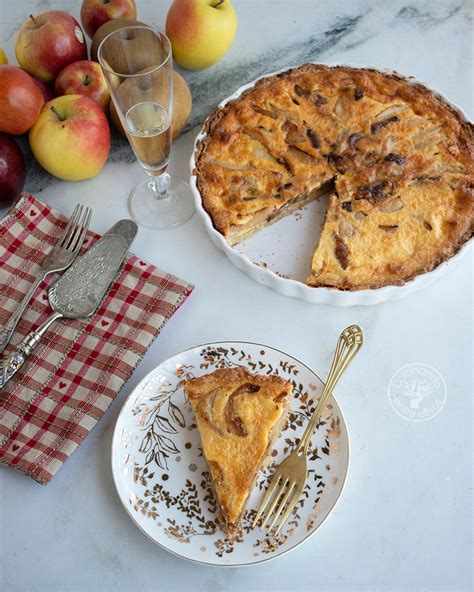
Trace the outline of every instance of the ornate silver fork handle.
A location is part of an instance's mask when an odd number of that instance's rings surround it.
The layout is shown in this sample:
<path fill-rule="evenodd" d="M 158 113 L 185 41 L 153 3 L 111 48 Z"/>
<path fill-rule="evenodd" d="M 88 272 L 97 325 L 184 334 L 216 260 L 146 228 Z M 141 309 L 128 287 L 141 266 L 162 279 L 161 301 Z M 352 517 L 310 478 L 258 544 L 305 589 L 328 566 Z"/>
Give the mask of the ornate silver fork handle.
<path fill-rule="evenodd" d="M 8 320 L 5 326 L 0 328 L 0 354 L 4 349 L 9 342 L 14 331 L 19 321 L 40 283 L 52 272 L 48 271 L 42 271 L 36 278 L 25 296 L 15 311 Z"/>
<path fill-rule="evenodd" d="M 53 322 L 62 317 L 62 313 L 55 312 L 35 331 L 29 333 L 17 347 L 14 352 L 5 358 L 0 364 L 0 388 L 3 388 L 10 379 L 19 371 L 38 344 L 43 335 Z"/>
<path fill-rule="evenodd" d="M 90 208 L 85 208 L 79 204 L 75 209 L 67 225 L 53 248 L 46 256 L 42 263 L 42 266 L 37 277 L 21 302 L 4 327 L 0 327 L 0 353 L 2 353 L 9 341 L 14 331 L 19 320 L 38 286 L 49 274 L 64 271 L 70 266 L 80 251 L 86 236 L 90 221 L 92 212 Z"/>

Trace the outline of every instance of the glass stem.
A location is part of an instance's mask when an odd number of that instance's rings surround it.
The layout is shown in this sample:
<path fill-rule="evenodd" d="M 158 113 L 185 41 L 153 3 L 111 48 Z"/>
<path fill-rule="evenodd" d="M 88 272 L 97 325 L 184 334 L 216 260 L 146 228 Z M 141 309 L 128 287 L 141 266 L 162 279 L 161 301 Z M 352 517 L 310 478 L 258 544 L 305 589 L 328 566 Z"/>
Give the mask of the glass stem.
<path fill-rule="evenodd" d="M 168 196 L 168 190 L 170 183 L 171 179 L 169 174 L 166 172 L 158 176 L 154 176 L 149 179 L 148 185 L 150 189 L 158 200 L 166 199 Z"/>

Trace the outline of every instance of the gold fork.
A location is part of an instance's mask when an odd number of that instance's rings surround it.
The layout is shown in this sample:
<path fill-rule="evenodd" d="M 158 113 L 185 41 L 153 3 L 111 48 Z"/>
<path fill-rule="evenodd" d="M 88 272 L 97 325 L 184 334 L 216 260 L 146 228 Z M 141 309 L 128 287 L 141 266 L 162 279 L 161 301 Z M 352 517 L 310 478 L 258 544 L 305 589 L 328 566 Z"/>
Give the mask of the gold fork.
<path fill-rule="evenodd" d="M 304 488 L 307 477 L 307 454 L 310 441 L 328 399 L 341 376 L 363 344 L 363 333 L 358 325 L 353 325 L 346 328 L 339 337 L 328 378 L 315 410 L 297 447 L 277 466 L 255 518 L 252 527 L 255 527 L 259 519 L 263 516 L 263 521 L 260 528 L 264 528 L 273 514 L 273 518 L 268 528 L 268 534 L 272 531 L 281 515 L 281 520 L 275 532 L 276 537 L 292 512 Z M 272 497 L 273 498 L 268 511 L 263 515 Z"/>

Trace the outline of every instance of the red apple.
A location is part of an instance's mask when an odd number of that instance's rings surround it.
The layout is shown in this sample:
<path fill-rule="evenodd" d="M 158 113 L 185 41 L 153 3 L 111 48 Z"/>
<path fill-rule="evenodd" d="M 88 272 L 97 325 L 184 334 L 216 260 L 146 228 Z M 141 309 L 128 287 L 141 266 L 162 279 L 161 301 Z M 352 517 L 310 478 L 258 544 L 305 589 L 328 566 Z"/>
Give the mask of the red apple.
<path fill-rule="evenodd" d="M 65 95 L 56 98 L 44 105 L 37 122 L 31 129 L 29 135 L 30 146 L 37 161 L 50 173 L 62 179 L 69 180 L 81 180 L 93 177 L 99 173 L 107 158 L 110 146 L 110 131 L 107 119 L 101 107 L 93 100 L 88 97 L 77 95 Z"/>
<path fill-rule="evenodd" d="M 10 203 L 19 195 L 23 188 L 25 180 L 25 161 L 21 150 L 13 139 L 4 134 L 0 133 L 0 205 L 5 205 Z"/>
<path fill-rule="evenodd" d="M 30 129 L 37 119 L 44 103 L 44 99 L 42 93 L 29 74 L 17 67 L 8 65 L 0 65 L 0 132 L 4 132 L 15 135 L 23 134 Z"/>
<path fill-rule="evenodd" d="M 54 98 L 54 94 L 50 86 L 35 76 L 31 75 L 33 74 L 28 74 L 37 87 L 39 88 L 43 95 L 45 103 L 49 101 Z"/>
<path fill-rule="evenodd" d="M 46 82 L 52 82 L 59 72 L 69 64 L 77 61 L 87 59 L 87 48 L 83 32 L 77 21 L 66 12 L 52 10 L 29 18 L 22 26 L 19 31 L 16 42 L 15 51 L 18 62 L 24 69 Z"/>
<path fill-rule="evenodd" d="M 110 100 L 110 95 L 105 78 L 103 74 L 101 66 L 96 62 L 84 60 L 68 65 L 65 69 L 61 71 L 56 80 L 55 85 L 55 93 L 57 96 L 69 94 L 78 94 L 87 96 L 94 100 L 106 111 Z"/>
<path fill-rule="evenodd" d="M 134 0 L 84 0 L 82 4 L 80 15 L 82 25 L 87 34 L 92 38 L 97 29 L 106 22 L 113 19 L 135 19 L 137 15 L 136 8 Z"/>

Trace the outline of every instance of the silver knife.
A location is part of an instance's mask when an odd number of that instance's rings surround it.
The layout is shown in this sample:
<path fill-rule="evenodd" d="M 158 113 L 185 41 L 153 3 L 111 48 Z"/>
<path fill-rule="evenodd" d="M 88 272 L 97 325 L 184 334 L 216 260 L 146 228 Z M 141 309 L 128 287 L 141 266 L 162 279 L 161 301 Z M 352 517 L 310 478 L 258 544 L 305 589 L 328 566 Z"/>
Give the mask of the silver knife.
<path fill-rule="evenodd" d="M 77 258 L 68 270 L 49 288 L 48 295 L 50 305 L 54 312 L 39 328 L 27 335 L 12 354 L 8 356 L 0 365 L 0 389 L 8 382 L 24 364 L 48 328 L 59 318 L 67 318 L 74 319 L 91 317 L 100 305 L 109 287 L 115 278 L 138 230 L 136 223 L 130 220 L 121 220 L 108 231 L 83 255 Z"/>

